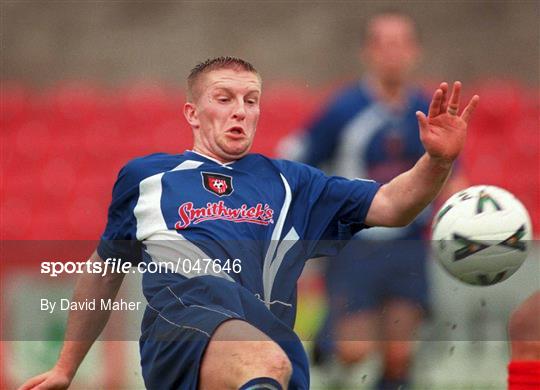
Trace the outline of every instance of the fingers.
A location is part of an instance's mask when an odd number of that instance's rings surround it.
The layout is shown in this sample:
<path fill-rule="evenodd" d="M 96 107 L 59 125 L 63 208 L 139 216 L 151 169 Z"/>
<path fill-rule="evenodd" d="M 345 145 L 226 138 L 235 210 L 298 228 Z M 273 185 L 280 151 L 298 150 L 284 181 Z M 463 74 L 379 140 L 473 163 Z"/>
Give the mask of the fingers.
<path fill-rule="evenodd" d="M 447 99 L 448 87 L 448 83 L 444 82 L 442 82 L 439 87 L 442 91 L 443 92 L 441 100 L 440 111 L 440 113 L 445 113 L 447 110 Z"/>
<path fill-rule="evenodd" d="M 461 119 L 468 123 L 474 111 L 477 106 L 479 101 L 479 97 L 478 95 L 474 95 L 466 107 L 461 115 Z"/>
<path fill-rule="evenodd" d="M 460 99 L 461 87 L 461 82 L 457 81 L 455 81 L 453 87 L 451 95 L 448 104 L 447 112 L 452 115 L 457 115 L 459 108 Z"/>
<path fill-rule="evenodd" d="M 443 98 L 444 93 L 442 89 L 438 88 L 434 93 L 429 107 L 428 116 L 430 117 L 434 117 L 440 114 L 441 107 L 441 103 Z"/>
<path fill-rule="evenodd" d="M 462 85 L 460 81 L 455 81 L 453 85 L 451 95 L 447 101 L 448 90 L 449 86 L 446 82 L 442 82 L 439 87 L 434 93 L 429 108 L 428 117 L 432 118 L 440 114 L 447 113 L 456 116 L 459 110 L 460 98 Z M 468 122 L 478 103 L 479 98 L 476 94 L 471 100 L 460 117 L 466 122 Z M 417 112 L 417 117 L 420 124 L 427 126 L 427 119 L 425 115 L 420 116 Z"/>
<path fill-rule="evenodd" d="M 28 390 L 33 388 L 45 381 L 47 378 L 47 373 L 44 373 L 30 379 L 26 382 L 20 387 L 19 386 L 18 390 Z"/>
<path fill-rule="evenodd" d="M 420 111 L 417 111 L 416 114 L 417 119 L 419 123 L 419 126 L 421 138 L 422 138 L 425 132 L 428 131 L 429 123 L 428 119 L 425 115 L 425 114 Z"/>

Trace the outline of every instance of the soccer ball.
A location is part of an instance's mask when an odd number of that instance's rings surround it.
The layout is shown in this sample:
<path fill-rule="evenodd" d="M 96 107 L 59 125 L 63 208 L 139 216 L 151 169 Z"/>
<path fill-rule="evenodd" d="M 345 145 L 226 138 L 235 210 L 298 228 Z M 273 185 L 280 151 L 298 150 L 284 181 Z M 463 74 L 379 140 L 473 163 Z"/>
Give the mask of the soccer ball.
<path fill-rule="evenodd" d="M 526 258 L 532 236 L 531 222 L 527 211 L 520 201 L 511 193 L 495 186 L 481 185 L 468 188 L 455 194 L 445 202 L 434 218 L 432 228 L 432 249 L 439 262 L 451 275 L 468 284 L 485 286 L 498 283 L 508 278 L 519 268 Z"/>

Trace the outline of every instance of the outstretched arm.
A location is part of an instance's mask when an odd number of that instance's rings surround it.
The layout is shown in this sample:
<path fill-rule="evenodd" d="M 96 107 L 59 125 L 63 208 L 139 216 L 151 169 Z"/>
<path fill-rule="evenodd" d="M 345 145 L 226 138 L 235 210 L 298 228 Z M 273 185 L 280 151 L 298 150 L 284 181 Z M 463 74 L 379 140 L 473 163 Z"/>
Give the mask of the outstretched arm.
<path fill-rule="evenodd" d="M 41 390 L 50 389 L 67 389 L 84 357 L 105 326 L 110 316 L 110 310 L 97 310 L 84 310 L 70 311 L 68 318 L 64 344 L 56 364 L 51 370 L 28 380 L 18 390 L 37 389 Z M 125 273 L 110 273 L 104 276 L 100 274 L 85 273 L 77 280 L 72 301 L 81 301 L 94 299 L 98 302 L 102 299 L 114 299 L 121 285 Z M 95 251 L 89 259 L 94 262 L 103 261 Z"/>
<path fill-rule="evenodd" d="M 366 224 L 370 226 L 388 226 L 393 227 L 407 225 L 435 198 L 443 186 L 451 171 L 452 165 L 464 146 L 468 122 L 479 100 L 478 95 L 474 96 L 458 117 L 460 103 L 461 83 L 455 82 L 449 99 L 447 99 L 448 91 L 448 84 L 443 82 L 433 95 L 427 116 L 419 110 L 416 114 L 419 124 L 420 138 L 426 152 L 412 168 L 381 187 L 374 198 L 366 218 Z"/>

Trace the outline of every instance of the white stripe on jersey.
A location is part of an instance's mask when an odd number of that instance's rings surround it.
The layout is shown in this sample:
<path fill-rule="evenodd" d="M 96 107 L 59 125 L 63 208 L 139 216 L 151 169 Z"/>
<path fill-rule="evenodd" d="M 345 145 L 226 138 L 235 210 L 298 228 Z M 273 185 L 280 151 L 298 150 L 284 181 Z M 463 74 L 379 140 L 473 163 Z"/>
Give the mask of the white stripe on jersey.
<path fill-rule="evenodd" d="M 289 209 L 292 200 L 291 189 L 285 177 L 280 173 L 281 178 L 285 188 L 285 197 L 279 216 L 272 234 L 271 240 L 264 260 L 263 271 L 264 302 L 268 308 L 270 307 L 271 295 L 273 284 L 274 284 L 275 274 L 277 274 L 277 268 L 274 273 L 271 265 L 276 256 L 277 249 L 284 225 Z M 277 266 L 278 268 L 281 263 L 282 258 Z"/>
<path fill-rule="evenodd" d="M 271 286 L 273 286 L 277 273 L 283 261 L 286 254 L 294 245 L 299 239 L 299 235 L 293 226 L 289 231 L 284 238 L 280 243 L 277 249 L 276 255 L 270 266 L 270 280 Z"/>
<path fill-rule="evenodd" d="M 195 169 L 202 165 L 204 163 L 203 162 L 192 160 L 187 160 L 183 162 L 176 167 L 171 170 L 171 172 L 174 171 L 186 170 Z"/>
<path fill-rule="evenodd" d="M 167 231 L 168 229 L 161 210 L 162 182 L 162 178 L 165 173 L 172 171 L 178 171 L 198 168 L 203 162 L 191 160 L 186 160 L 171 170 L 153 175 L 141 181 L 139 185 L 139 197 L 136 205 L 133 211 L 137 221 L 136 239 L 140 241 L 147 239 L 154 233 L 162 231 Z"/>
<path fill-rule="evenodd" d="M 385 108 L 379 104 L 371 104 L 350 120 L 344 129 L 340 145 L 335 155 L 336 161 L 333 167 L 339 175 L 351 179 L 355 177 L 367 177 L 366 167 L 361 156 L 365 155 L 365 149 L 375 133 L 387 122 L 387 118 L 389 114 Z"/>

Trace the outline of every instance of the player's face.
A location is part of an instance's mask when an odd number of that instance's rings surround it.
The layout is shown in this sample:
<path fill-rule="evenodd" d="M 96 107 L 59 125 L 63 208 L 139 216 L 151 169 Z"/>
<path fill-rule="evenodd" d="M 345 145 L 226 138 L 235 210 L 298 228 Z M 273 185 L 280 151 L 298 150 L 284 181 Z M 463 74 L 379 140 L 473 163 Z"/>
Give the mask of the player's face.
<path fill-rule="evenodd" d="M 391 15 L 383 15 L 373 20 L 369 26 L 369 36 L 363 52 L 365 62 L 372 72 L 379 78 L 386 82 L 401 82 L 405 79 L 416 64 L 420 53 L 420 49 L 417 39 L 413 22 L 406 18 L 401 16 Z"/>
<path fill-rule="evenodd" d="M 186 103 L 184 111 L 186 117 L 194 131 L 194 150 L 223 162 L 233 161 L 246 155 L 249 151 L 253 142 L 260 111 L 261 82 L 257 74 L 246 71 L 238 71 L 230 69 L 220 69 L 203 75 L 198 84 L 196 97 L 192 103 Z"/>

